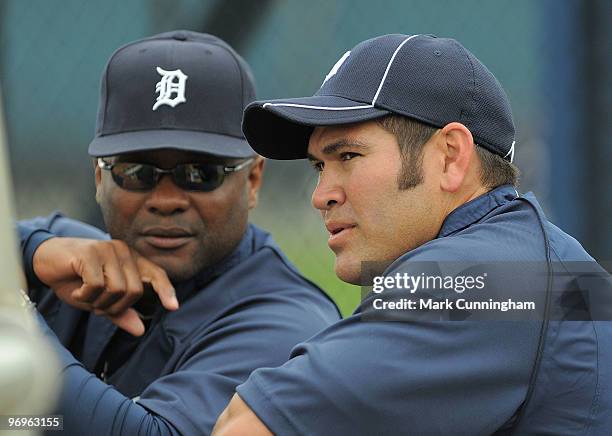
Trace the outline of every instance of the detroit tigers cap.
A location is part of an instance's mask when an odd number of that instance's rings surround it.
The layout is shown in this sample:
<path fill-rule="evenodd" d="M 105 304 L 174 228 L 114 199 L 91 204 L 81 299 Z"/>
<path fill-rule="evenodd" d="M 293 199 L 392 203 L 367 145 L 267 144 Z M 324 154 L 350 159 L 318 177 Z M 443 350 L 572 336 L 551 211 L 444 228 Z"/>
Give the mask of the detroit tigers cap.
<path fill-rule="evenodd" d="M 245 158 L 255 154 L 244 138 L 241 129 L 242 114 L 245 106 L 255 98 L 254 82 L 249 66 L 227 43 L 212 35 L 188 31 L 172 31 L 136 41 L 123 46 L 116 50 L 109 59 L 102 75 L 100 97 L 95 136 L 89 147 L 89 155 L 98 157 L 165 148 L 205 153 L 230 158 Z"/>
<path fill-rule="evenodd" d="M 470 52 L 455 40 L 428 35 L 416 35 L 390 34 L 363 41 L 342 56 L 327 75 L 318 91 L 311 97 L 252 102 L 246 107 L 243 122 L 243 131 L 251 146 L 261 155 L 275 159 L 305 159 L 309 138 L 314 127 L 362 122 L 391 114 L 397 114 L 412 118 L 436 127 L 442 127 L 451 122 L 460 122 L 470 130 L 476 143 L 492 152 L 512 161 L 514 154 L 514 125 L 509 101 L 501 85 L 489 70 Z"/>

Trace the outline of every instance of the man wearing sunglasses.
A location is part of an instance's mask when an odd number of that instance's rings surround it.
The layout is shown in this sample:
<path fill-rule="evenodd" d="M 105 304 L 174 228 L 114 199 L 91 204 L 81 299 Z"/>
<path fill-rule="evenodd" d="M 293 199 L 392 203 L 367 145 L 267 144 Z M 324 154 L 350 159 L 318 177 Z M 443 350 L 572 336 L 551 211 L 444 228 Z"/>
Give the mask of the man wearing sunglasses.
<path fill-rule="evenodd" d="M 24 222 L 19 227 L 30 295 L 44 319 L 43 326 L 57 348 L 65 372 L 58 412 L 63 415 L 65 430 L 71 434 L 208 434 L 236 387 L 256 368 L 278 366 L 285 361 L 294 345 L 339 319 L 337 308 L 322 291 L 302 277 L 265 232 L 248 223 L 248 212 L 256 205 L 264 164 L 245 141 L 240 128 L 243 107 L 254 98 L 254 86 L 248 65 L 228 45 L 214 36 L 178 30 L 124 45 L 111 56 L 103 74 L 96 134 L 88 150 L 94 160 L 96 195 L 110 237 L 89 226 L 56 214 Z"/>

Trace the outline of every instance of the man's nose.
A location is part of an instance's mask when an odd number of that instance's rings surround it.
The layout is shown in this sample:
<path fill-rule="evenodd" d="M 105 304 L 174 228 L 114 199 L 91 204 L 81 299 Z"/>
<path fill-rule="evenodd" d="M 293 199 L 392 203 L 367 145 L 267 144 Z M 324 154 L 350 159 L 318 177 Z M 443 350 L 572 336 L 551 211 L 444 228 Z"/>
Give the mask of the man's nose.
<path fill-rule="evenodd" d="M 174 183 L 170 175 L 163 175 L 157 184 L 149 194 L 147 199 L 145 205 L 150 212 L 161 215 L 171 215 L 183 212 L 188 209 L 190 202 L 188 194 Z"/>
<path fill-rule="evenodd" d="M 344 203 L 346 199 L 345 191 L 337 179 L 333 178 L 331 174 L 326 174 L 322 172 L 320 175 L 317 185 L 312 195 L 311 202 L 314 208 L 323 211 L 331 209 L 335 205 L 340 205 Z"/>

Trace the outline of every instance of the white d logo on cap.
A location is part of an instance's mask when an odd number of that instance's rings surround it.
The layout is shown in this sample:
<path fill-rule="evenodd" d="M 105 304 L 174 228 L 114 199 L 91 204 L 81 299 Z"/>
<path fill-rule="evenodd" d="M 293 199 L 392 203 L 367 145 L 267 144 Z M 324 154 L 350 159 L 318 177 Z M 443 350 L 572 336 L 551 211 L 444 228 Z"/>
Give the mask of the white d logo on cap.
<path fill-rule="evenodd" d="M 329 79 L 335 75 L 341 66 L 346 60 L 350 55 L 351 51 L 347 51 L 334 65 L 330 71 L 326 76 L 321 86 L 322 87 Z"/>
<path fill-rule="evenodd" d="M 152 110 L 156 110 L 161 105 L 167 105 L 173 107 L 181 103 L 186 102 L 185 93 L 185 84 L 188 77 L 180 69 L 168 71 L 156 66 L 157 71 L 162 77 L 156 85 L 155 92 L 159 94 L 154 105 L 153 105 Z"/>

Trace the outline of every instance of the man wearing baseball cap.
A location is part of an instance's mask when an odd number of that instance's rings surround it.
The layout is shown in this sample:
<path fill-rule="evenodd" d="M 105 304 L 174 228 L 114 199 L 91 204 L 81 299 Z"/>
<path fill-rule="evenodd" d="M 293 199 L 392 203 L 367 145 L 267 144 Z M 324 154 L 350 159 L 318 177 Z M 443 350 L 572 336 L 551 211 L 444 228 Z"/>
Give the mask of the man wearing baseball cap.
<path fill-rule="evenodd" d="M 63 428 L 70 434 L 208 434 L 235 389 L 255 368 L 279 366 L 286 360 L 293 346 L 340 319 L 338 310 L 329 298 L 295 269 L 266 232 L 248 223 L 248 211 L 254 207 L 262 180 L 263 160 L 249 147 L 241 132 L 242 109 L 254 98 L 254 82 L 248 65 L 228 44 L 211 35 L 177 30 L 136 41 L 119 48 L 110 58 L 103 73 L 96 133 L 88 151 L 95 160 L 96 199 L 100 205 L 110 238 L 99 230 L 57 214 L 21 223 L 19 227 L 30 296 L 45 319 L 43 325 L 57 348 L 64 368 L 62 394 L 56 412 L 63 415 Z"/>
<path fill-rule="evenodd" d="M 319 210 L 329 234 L 329 246 L 336 255 L 335 271 L 344 281 L 372 288 L 353 315 L 294 348 L 290 360 L 280 368 L 256 370 L 242 385 L 218 421 L 214 435 L 300 434 L 333 435 L 367 435 L 610 434 L 612 423 L 612 329 L 610 277 L 576 241 L 549 222 L 532 194 L 521 195 L 516 189 L 518 171 L 512 162 L 515 151 L 514 125 L 507 96 L 494 76 L 476 57 L 455 40 L 426 35 L 391 34 L 364 41 L 339 58 L 313 97 L 254 102 L 246 108 L 242 128 L 251 146 L 263 156 L 278 159 L 308 158 L 320 176 L 311 203 Z"/>

